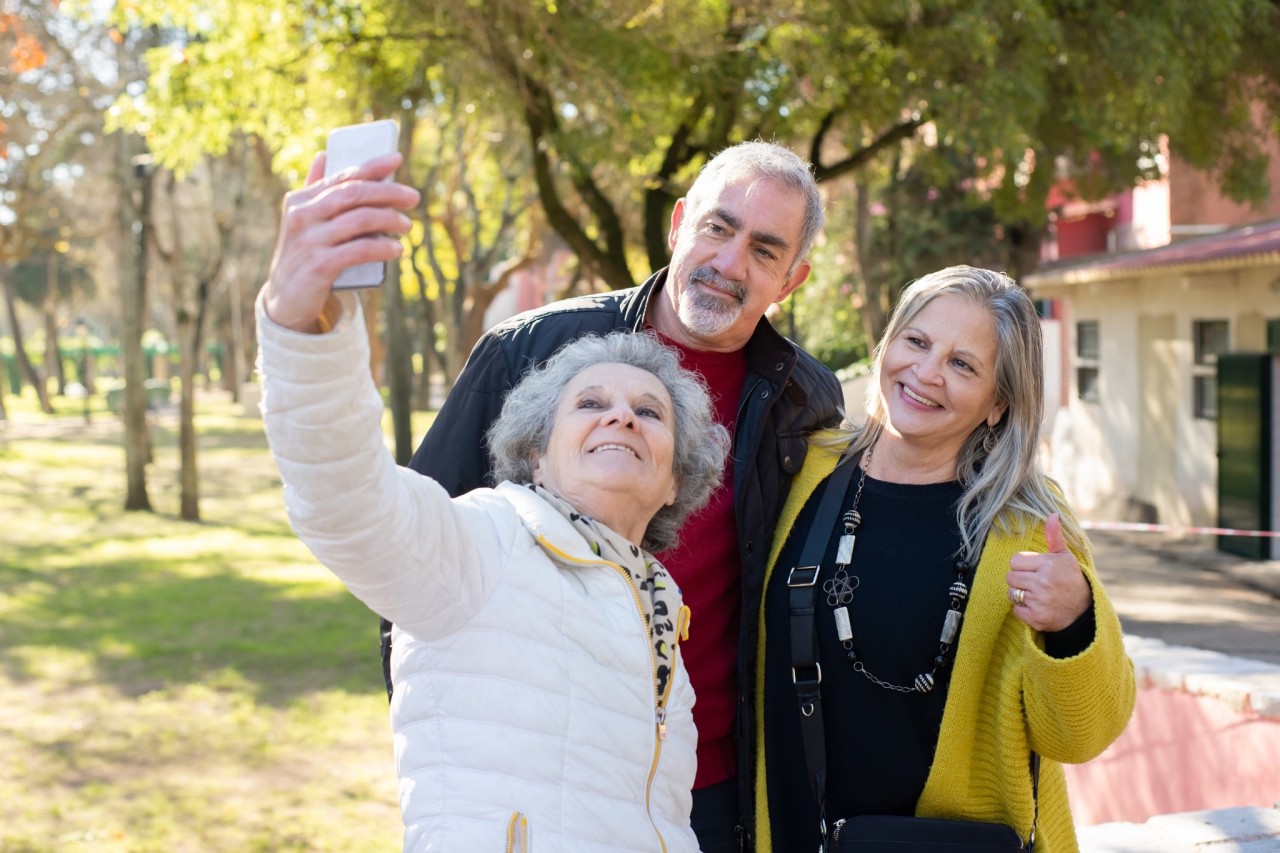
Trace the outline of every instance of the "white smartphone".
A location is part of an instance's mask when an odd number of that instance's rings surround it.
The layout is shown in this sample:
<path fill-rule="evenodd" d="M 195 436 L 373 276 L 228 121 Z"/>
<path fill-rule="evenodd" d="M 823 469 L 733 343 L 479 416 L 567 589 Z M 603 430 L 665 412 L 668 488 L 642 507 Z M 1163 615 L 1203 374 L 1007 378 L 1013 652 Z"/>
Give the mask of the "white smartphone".
<path fill-rule="evenodd" d="M 326 152 L 325 178 L 350 167 L 359 165 L 375 157 L 397 151 L 398 127 L 395 121 L 389 119 L 335 128 L 328 136 Z M 347 289 L 377 287 L 381 285 L 386 275 L 385 262 L 369 262 L 350 267 L 342 272 L 333 285 L 334 289 Z"/>

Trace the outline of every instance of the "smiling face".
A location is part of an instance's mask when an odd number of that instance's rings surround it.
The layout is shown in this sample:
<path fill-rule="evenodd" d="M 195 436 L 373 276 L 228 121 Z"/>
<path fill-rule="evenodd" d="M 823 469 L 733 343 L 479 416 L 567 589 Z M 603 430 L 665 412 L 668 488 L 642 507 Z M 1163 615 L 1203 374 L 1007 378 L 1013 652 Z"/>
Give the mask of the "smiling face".
<path fill-rule="evenodd" d="M 768 306 L 785 298 L 803 283 L 811 268 L 806 260 L 795 265 L 805 213 L 804 195 L 769 179 L 741 178 L 705 195 L 695 207 L 689 207 L 686 198 L 678 201 L 673 212 L 669 240 L 673 255 L 662 299 L 657 301 L 653 322 L 662 333 L 694 349 L 733 353 L 745 345 Z"/>
<path fill-rule="evenodd" d="M 557 408 L 548 445 L 533 467 L 533 481 L 563 498 L 578 510 L 597 519 L 638 544 L 651 519 L 660 508 L 675 501 L 678 486 L 673 470 L 675 418 L 671 398 L 663 384 L 652 374 L 637 367 L 616 363 L 600 363 L 582 370 L 567 385 Z"/>
<path fill-rule="evenodd" d="M 982 423 L 997 425 L 1008 404 L 997 399 L 996 386 L 997 339 L 993 319 L 986 308 L 955 294 L 942 294 L 925 304 L 886 347 L 880 367 L 880 389 L 887 417 L 886 427 L 894 434 L 934 452 L 946 451 L 957 457 L 967 437 Z"/>

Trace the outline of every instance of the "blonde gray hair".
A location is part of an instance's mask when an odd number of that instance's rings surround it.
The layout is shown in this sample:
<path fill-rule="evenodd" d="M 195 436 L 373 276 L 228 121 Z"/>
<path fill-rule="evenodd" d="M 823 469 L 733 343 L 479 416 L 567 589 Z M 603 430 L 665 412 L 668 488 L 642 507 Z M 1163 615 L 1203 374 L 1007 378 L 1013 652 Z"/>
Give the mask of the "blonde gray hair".
<path fill-rule="evenodd" d="M 675 502 L 658 510 L 649 523 L 641 546 L 653 553 L 676 546 L 683 520 L 704 506 L 721 482 L 730 442 L 727 430 L 715 422 L 710 395 L 700 376 L 681 367 L 678 353 L 648 333 L 615 332 L 606 336 L 588 335 L 566 344 L 542 365 L 526 373 L 505 399 L 501 413 L 487 434 L 495 481 L 532 482 L 533 462 L 546 451 L 562 397 L 571 379 L 587 367 L 603 363 L 620 363 L 648 371 L 660 381 L 672 399 L 674 416 L 673 472 L 678 483 Z"/>
<path fill-rule="evenodd" d="M 989 436 L 985 421 L 965 440 L 957 461 L 957 476 L 965 488 L 956 508 L 962 539 L 962 559 L 975 564 L 988 532 L 993 528 L 1006 533 L 1025 532 L 1030 524 L 1054 512 L 1062 512 L 1062 528 L 1068 543 L 1079 550 L 1085 548 L 1086 536 L 1071 512 L 1066 512 L 1055 487 L 1039 468 L 1038 443 L 1044 409 L 1042 329 L 1032 300 L 1011 278 L 998 272 L 962 265 L 946 268 L 917 279 L 904 290 L 875 349 L 867 399 L 868 418 L 862 429 L 829 442 L 850 441 L 845 455 L 857 454 L 874 444 L 884 430 L 887 413 L 879 384 L 886 348 L 934 298 L 947 294 L 959 296 L 989 311 L 996 334 L 996 399 L 1007 404 L 1006 412 Z"/>

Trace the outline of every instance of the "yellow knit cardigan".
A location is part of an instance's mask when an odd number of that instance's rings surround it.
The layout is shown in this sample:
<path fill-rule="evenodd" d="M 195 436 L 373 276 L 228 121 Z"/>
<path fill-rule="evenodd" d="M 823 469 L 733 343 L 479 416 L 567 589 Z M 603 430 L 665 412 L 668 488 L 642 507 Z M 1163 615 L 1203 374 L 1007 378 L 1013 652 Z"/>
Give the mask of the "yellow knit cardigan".
<path fill-rule="evenodd" d="M 999 822 L 1013 826 L 1025 840 L 1033 823 L 1034 807 L 1028 762 L 1031 749 L 1041 754 L 1036 853 L 1073 853 L 1078 850 L 1061 763 L 1080 763 L 1093 759 L 1121 734 L 1131 715 L 1137 695 L 1133 667 L 1123 648 L 1120 622 L 1095 573 L 1090 553 L 1075 553 L 1092 588 L 1096 623 L 1096 638 L 1084 652 L 1064 660 L 1045 655 L 1041 635 L 1013 616 L 1005 582 L 1011 556 L 1022 550 L 1044 551 L 1046 547 L 1042 522 L 1026 536 L 990 535 L 985 545 L 965 612 L 935 757 L 916 809 L 917 816 Z M 781 515 L 765 579 L 767 587 L 780 552 L 804 504 L 838 461 L 840 450 L 811 445 L 801 472 L 796 476 Z M 756 713 L 756 849 L 761 853 L 772 851 L 768 806 L 762 713 Z M 755 691 L 756 708 L 763 709 L 763 666 L 757 668 Z M 757 659 L 763 662 L 766 638 L 762 605 Z M 838 719 L 838 708 L 823 709 L 827 720 Z"/>

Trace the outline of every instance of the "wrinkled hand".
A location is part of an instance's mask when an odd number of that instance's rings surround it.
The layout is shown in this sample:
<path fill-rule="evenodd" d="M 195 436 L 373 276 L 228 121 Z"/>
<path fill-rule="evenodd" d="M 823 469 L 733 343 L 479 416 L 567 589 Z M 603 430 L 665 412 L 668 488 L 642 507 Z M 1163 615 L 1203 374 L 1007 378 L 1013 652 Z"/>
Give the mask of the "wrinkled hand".
<path fill-rule="evenodd" d="M 344 269 L 364 262 L 383 262 L 398 259 L 402 250 L 399 235 L 408 234 L 412 221 L 402 212 L 417 205 L 420 193 L 408 186 L 382 180 L 393 173 L 403 158 L 397 153 L 377 157 L 358 167 L 324 178 L 325 155 L 321 152 L 313 162 L 304 187 L 285 195 L 279 234 L 263 296 L 266 313 L 275 323 L 299 331 L 312 332 L 320 330 L 317 322 L 332 291 L 333 282 Z"/>
<path fill-rule="evenodd" d="M 1069 551 L 1062 533 L 1060 515 L 1054 512 L 1044 521 L 1048 553 L 1024 551 L 1012 556 L 1007 576 L 1008 596 L 1013 605 L 1013 613 L 1031 628 L 1044 632 L 1059 631 L 1069 626 L 1092 605 L 1092 591 L 1075 556 Z"/>

